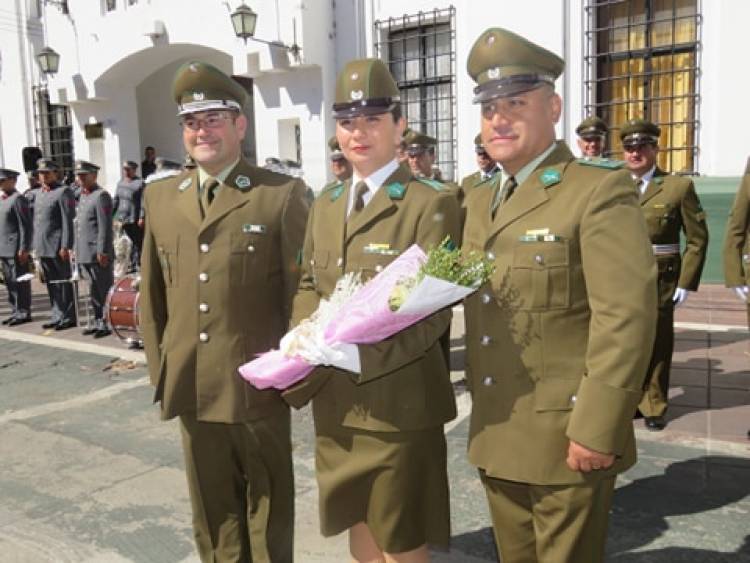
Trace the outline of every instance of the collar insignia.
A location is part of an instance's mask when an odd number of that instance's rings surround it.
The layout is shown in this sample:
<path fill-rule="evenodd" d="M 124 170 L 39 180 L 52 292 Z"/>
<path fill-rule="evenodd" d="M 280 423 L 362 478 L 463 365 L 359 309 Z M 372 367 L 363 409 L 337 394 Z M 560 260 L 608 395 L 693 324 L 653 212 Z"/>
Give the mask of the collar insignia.
<path fill-rule="evenodd" d="M 238 175 L 235 180 L 235 184 L 239 189 L 244 190 L 248 189 L 251 185 L 251 180 L 247 176 L 243 175 Z"/>
<path fill-rule="evenodd" d="M 331 194 L 330 199 L 332 202 L 337 200 L 342 194 L 344 190 L 344 184 L 340 183 L 338 185 L 331 190 Z"/>
<path fill-rule="evenodd" d="M 557 170 L 551 169 L 547 169 L 543 171 L 540 177 L 541 182 L 547 187 L 555 184 L 560 182 L 561 178 L 560 174 Z"/>
<path fill-rule="evenodd" d="M 388 185 L 387 189 L 388 195 L 392 199 L 403 199 L 406 189 L 404 185 L 399 182 L 395 182 Z"/>

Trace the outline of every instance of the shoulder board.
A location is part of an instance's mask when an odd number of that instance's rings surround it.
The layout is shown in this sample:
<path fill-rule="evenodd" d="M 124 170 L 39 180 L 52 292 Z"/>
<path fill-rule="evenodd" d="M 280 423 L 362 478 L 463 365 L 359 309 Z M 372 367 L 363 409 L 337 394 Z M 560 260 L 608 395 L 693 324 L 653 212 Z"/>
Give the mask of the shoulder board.
<path fill-rule="evenodd" d="M 624 161 L 602 158 L 591 159 L 589 158 L 580 158 L 575 161 L 579 164 L 586 166 L 590 166 L 602 168 L 612 170 L 620 169 L 625 165 Z"/>
<path fill-rule="evenodd" d="M 404 195 L 406 191 L 406 186 L 399 182 L 394 182 L 389 184 L 386 188 L 390 199 L 403 199 Z"/>
<path fill-rule="evenodd" d="M 445 188 L 444 184 L 438 181 L 421 177 L 417 177 L 419 178 L 414 178 L 418 181 L 429 186 L 437 191 L 443 191 Z"/>
<path fill-rule="evenodd" d="M 144 182 L 144 186 L 164 179 L 175 177 L 183 172 L 179 170 L 166 170 L 161 172 L 156 172 L 148 176 Z"/>

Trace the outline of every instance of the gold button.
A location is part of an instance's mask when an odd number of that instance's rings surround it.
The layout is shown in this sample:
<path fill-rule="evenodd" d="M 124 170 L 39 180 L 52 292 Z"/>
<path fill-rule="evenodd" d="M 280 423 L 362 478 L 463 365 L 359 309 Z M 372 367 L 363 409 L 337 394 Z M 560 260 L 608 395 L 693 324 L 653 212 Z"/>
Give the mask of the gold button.
<path fill-rule="evenodd" d="M 207 333 L 203 332 L 202 331 L 199 335 L 199 340 L 204 343 L 208 342 L 209 340 L 209 336 Z"/>
<path fill-rule="evenodd" d="M 488 346 L 489 345 L 491 341 L 491 337 L 487 335 L 483 335 L 480 340 L 481 345 L 486 346 Z"/>
<path fill-rule="evenodd" d="M 206 303 L 200 303 L 199 306 L 199 310 L 203 313 L 207 313 L 209 310 L 209 305 Z"/>
<path fill-rule="evenodd" d="M 541 254 L 537 254 L 536 256 L 535 254 L 534 260 L 537 264 L 541 265 L 544 263 L 544 259 L 542 255 Z"/>
<path fill-rule="evenodd" d="M 255 247 L 252 245 L 248 245 L 247 250 L 247 251 L 251 253 L 255 252 Z"/>
<path fill-rule="evenodd" d="M 483 385 L 488 386 L 490 386 L 494 384 L 495 383 L 495 379 L 494 378 L 490 376 L 486 376 L 482 381 Z"/>
<path fill-rule="evenodd" d="M 208 253 L 210 249 L 210 247 L 208 244 L 204 243 L 203 243 L 201 244 L 200 245 L 200 249 L 201 253 Z"/>
<path fill-rule="evenodd" d="M 209 280 L 209 277 L 207 273 L 203 272 L 201 272 L 198 277 L 200 281 L 205 283 L 206 282 Z"/>
<path fill-rule="evenodd" d="M 337 261 L 337 266 L 339 267 L 343 266 L 343 258 L 341 257 L 339 257 Z"/>

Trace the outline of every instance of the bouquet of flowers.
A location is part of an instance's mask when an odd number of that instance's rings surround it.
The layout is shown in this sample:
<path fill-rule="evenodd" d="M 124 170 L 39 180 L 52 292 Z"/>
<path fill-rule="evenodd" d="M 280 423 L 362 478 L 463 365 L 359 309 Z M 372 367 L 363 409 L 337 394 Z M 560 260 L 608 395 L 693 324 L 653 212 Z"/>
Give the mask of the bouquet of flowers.
<path fill-rule="evenodd" d="M 279 349 L 268 352 L 238 368 L 241 376 L 258 389 L 272 388 L 285 389 L 303 378 L 313 370 L 321 355 L 305 351 L 329 347 L 338 343 L 361 344 L 380 342 L 436 312 L 463 299 L 476 290 L 491 276 L 494 266 L 480 254 L 472 252 L 465 256 L 447 238 L 441 245 L 425 254 L 418 245 L 413 245 L 364 285 L 356 273 L 348 273 L 340 279 L 329 299 L 321 299 L 318 310 L 283 337 Z"/>

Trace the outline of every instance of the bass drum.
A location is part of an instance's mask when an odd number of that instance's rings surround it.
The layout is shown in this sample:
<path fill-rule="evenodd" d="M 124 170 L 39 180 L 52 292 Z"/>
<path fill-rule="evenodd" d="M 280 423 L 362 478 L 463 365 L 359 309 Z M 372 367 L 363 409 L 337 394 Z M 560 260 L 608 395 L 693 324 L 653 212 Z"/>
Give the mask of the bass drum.
<path fill-rule="evenodd" d="M 117 280 L 108 292 L 105 307 L 106 319 L 112 330 L 120 339 L 125 341 L 130 345 L 142 346 L 142 340 L 140 328 L 139 307 L 139 290 L 140 276 L 129 274 Z"/>

